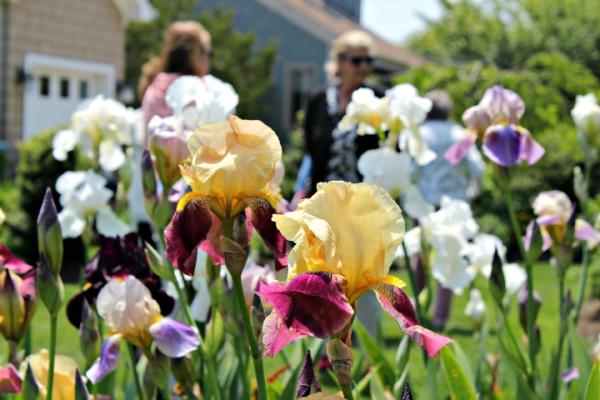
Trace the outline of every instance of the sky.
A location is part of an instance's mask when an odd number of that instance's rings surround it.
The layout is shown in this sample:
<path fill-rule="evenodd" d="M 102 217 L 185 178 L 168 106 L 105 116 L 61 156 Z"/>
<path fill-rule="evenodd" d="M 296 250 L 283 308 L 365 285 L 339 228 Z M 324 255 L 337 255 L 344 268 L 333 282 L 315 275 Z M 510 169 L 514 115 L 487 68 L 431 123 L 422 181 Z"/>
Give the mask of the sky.
<path fill-rule="evenodd" d="M 361 23 L 367 28 L 378 34 L 391 42 L 400 43 L 404 41 L 409 35 L 422 29 L 426 26 L 419 17 L 419 13 L 431 18 L 435 18 L 439 16 L 441 12 L 438 0 L 362 0 Z"/>

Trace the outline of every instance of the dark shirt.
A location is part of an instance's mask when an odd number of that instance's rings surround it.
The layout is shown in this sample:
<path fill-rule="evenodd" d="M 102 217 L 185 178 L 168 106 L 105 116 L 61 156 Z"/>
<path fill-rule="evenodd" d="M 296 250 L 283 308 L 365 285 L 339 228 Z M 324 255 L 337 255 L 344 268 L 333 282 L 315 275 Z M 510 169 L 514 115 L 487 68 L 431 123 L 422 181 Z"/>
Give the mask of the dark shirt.
<path fill-rule="evenodd" d="M 320 182 L 324 182 L 329 173 L 328 164 L 331 157 L 331 148 L 333 141 L 332 133 L 345 113 L 339 112 L 334 115 L 330 115 L 327 100 L 327 88 L 322 88 L 315 93 L 309 100 L 305 116 L 304 125 L 306 152 L 312 157 L 312 164 L 310 188 L 310 196 L 316 191 L 316 184 Z M 355 151 L 356 161 L 367 150 L 379 148 L 379 144 L 377 135 L 357 135 L 355 141 Z M 383 92 L 374 88 L 371 88 L 379 98 L 383 96 Z"/>

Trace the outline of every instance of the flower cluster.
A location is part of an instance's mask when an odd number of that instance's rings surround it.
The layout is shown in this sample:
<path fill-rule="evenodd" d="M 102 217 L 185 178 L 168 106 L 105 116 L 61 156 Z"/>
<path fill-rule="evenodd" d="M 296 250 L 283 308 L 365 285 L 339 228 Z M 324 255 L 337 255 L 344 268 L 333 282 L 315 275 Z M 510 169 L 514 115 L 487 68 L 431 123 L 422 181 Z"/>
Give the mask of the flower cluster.
<path fill-rule="evenodd" d="M 103 170 L 110 172 L 118 170 L 125 163 L 126 157 L 122 147 L 131 145 L 140 140 L 136 132 L 140 132 L 136 128 L 139 118 L 139 114 L 114 100 L 99 96 L 82 103 L 72 117 L 69 129 L 60 131 L 55 136 L 53 142 L 53 155 L 56 160 L 64 161 L 69 153 L 81 142 L 83 153 L 95 160 L 97 156 L 98 163 Z"/>
<path fill-rule="evenodd" d="M 373 134 L 378 134 L 383 138 L 384 132 L 388 131 L 388 142 L 393 149 L 397 142 L 400 149 L 407 151 L 419 165 L 426 165 L 437 157 L 434 152 L 428 148 L 426 144 L 419 135 L 418 126 L 422 124 L 432 107 L 432 101 L 419 96 L 415 87 L 409 84 L 400 84 L 388 90 L 384 98 L 378 98 L 371 88 L 361 88 L 352 93 L 352 97 L 345 114 L 339 124 L 339 128 L 344 131 L 349 130 L 357 126 L 358 135 Z"/>

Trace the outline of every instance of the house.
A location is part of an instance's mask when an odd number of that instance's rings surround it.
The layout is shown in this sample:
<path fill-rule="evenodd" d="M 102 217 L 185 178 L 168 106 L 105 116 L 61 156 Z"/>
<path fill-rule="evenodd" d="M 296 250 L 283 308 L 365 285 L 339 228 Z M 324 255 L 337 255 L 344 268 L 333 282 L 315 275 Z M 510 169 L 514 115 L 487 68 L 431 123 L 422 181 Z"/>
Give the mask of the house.
<path fill-rule="evenodd" d="M 308 96 L 316 88 L 326 83 L 326 77 L 323 66 L 327 58 L 330 44 L 336 37 L 347 31 L 357 29 L 366 30 L 359 23 L 360 18 L 361 0 L 199 0 L 197 9 L 201 12 L 209 12 L 217 7 L 235 12 L 234 27 L 241 31 L 255 31 L 258 46 L 274 41 L 278 44 L 276 61 L 274 67 L 274 87 L 266 100 L 271 106 L 269 114 L 265 116 L 265 121 L 283 136 L 295 126 L 297 112 L 304 108 Z M 390 43 L 369 31 L 376 45 L 375 72 L 385 80 L 395 73 L 403 70 L 410 66 L 421 64 L 423 60 L 406 49 Z"/>
<path fill-rule="evenodd" d="M 125 47 L 124 26 L 129 19 L 140 17 L 152 17 L 153 11 L 145 1 L 113 0 L 0 0 L 0 139 L 8 145 L 9 159 L 15 160 L 14 144 L 18 141 L 29 138 L 41 131 L 69 122 L 69 117 L 83 99 L 100 94 L 115 96 L 117 84 L 123 76 Z"/>

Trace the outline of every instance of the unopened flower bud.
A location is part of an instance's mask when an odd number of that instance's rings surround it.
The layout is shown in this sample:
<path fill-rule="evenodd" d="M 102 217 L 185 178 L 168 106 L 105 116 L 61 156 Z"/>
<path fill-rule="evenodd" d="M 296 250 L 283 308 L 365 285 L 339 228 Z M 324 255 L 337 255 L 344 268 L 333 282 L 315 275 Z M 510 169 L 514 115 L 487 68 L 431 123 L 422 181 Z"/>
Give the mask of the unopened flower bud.
<path fill-rule="evenodd" d="M 87 300 L 84 297 L 82 304 L 82 308 L 81 323 L 79 328 L 80 334 L 80 349 L 86 360 L 90 365 L 98 358 L 100 351 L 101 340 L 94 315 L 92 310 L 88 304 Z"/>
<path fill-rule="evenodd" d="M 52 191 L 47 187 L 38 216 L 37 223 L 38 244 L 40 256 L 45 259 L 54 276 L 58 276 L 62 266 L 63 250 L 63 242 L 61 229 L 55 204 L 52 197 Z"/>
<path fill-rule="evenodd" d="M 159 177 L 163 186 L 167 191 L 172 187 L 175 182 L 181 178 L 179 166 L 185 160 L 190 157 L 190 153 L 184 139 L 173 132 L 155 132 L 151 137 L 149 147 L 150 151 L 154 157 L 154 163 Z"/>
<path fill-rule="evenodd" d="M 83 379 L 79 370 L 76 370 L 75 379 L 75 400 L 86 400 L 91 399 L 90 395 L 88 391 L 85 383 Z"/>
<path fill-rule="evenodd" d="M 410 387 L 408 381 L 405 381 L 404 386 L 403 384 L 402 395 L 401 400 L 412 400 L 413 398 Z"/>
<path fill-rule="evenodd" d="M 194 364 L 192 359 L 190 355 L 186 355 L 185 357 L 172 359 L 171 362 L 173 374 L 176 380 L 180 386 L 184 388 L 184 392 L 189 393 L 193 393 L 193 389 L 195 384 L 196 378 L 196 374 Z"/>
<path fill-rule="evenodd" d="M 341 385 L 350 385 L 352 382 L 352 371 L 353 357 L 351 347 L 338 338 L 331 338 L 327 344 L 327 353 L 332 365 L 333 370 L 337 377 Z"/>
<path fill-rule="evenodd" d="M 149 243 L 145 243 L 145 252 L 148 263 L 152 271 L 159 277 L 168 281 L 172 281 L 173 273 L 168 269 L 172 268 L 166 261 L 164 257 L 153 247 Z"/>
<path fill-rule="evenodd" d="M 159 351 L 157 351 L 149 357 L 148 364 L 149 371 L 155 385 L 163 390 L 168 388 L 168 381 L 170 373 L 170 361 L 168 357 L 163 354 Z"/>
<path fill-rule="evenodd" d="M 314 372 L 313 362 L 309 351 L 308 350 L 305 356 L 303 366 L 299 378 L 296 394 L 297 398 L 305 397 L 310 395 L 312 391 L 316 392 L 320 392 L 321 388 L 316 376 Z"/>
<path fill-rule="evenodd" d="M 527 295 L 527 289 L 526 284 L 518 294 L 519 312 L 519 318 L 521 325 L 526 332 L 527 329 L 527 304 L 528 300 Z M 537 291 L 533 291 L 533 321 L 537 320 L 537 316 L 541 307 L 543 303 L 541 297 Z"/>
<path fill-rule="evenodd" d="M 38 295 L 42 302 L 48 310 L 51 315 L 57 315 L 62 305 L 64 294 L 64 289 L 60 275 L 55 277 L 43 258 L 38 265 L 36 278 L 37 290 Z"/>
<path fill-rule="evenodd" d="M 26 316 L 26 307 L 25 302 L 19 291 L 19 287 L 22 283 L 20 278 L 10 270 L 0 271 L 0 314 L 2 317 L 2 321 L 0 321 L 0 330 L 6 339 L 18 342 L 22 336 L 23 327 Z"/>
<path fill-rule="evenodd" d="M 489 283 L 490 291 L 494 300 L 495 300 L 499 307 L 503 308 L 503 299 L 506 292 L 506 286 L 504 274 L 503 272 L 502 261 L 497 251 L 494 251 L 491 274 Z"/>
<path fill-rule="evenodd" d="M 230 274 L 234 277 L 240 277 L 248 256 L 248 251 L 243 247 L 232 239 L 222 236 L 221 239 L 221 247 L 224 254 L 227 268 Z"/>

